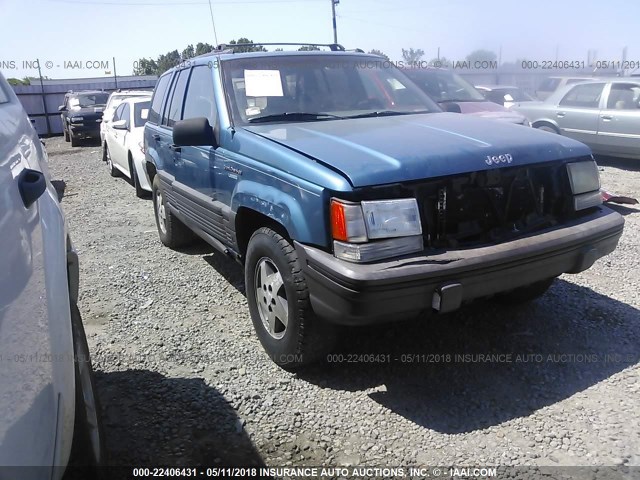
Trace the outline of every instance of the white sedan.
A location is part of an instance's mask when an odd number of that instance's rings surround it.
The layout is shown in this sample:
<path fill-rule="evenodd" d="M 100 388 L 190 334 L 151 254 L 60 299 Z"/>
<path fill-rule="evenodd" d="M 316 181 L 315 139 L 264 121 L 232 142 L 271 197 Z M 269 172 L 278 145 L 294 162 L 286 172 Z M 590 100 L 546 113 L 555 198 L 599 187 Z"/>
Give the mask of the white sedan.
<path fill-rule="evenodd" d="M 143 133 L 149 110 L 150 100 L 145 98 L 137 97 L 125 99 L 116 109 L 112 119 L 105 127 L 105 157 L 110 174 L 115 177 L 123 174 L 130 179 L 136 190 L 136 195 L 141 198 L 146 197 L 151 190 L 150 182 L 145 167 L 145 156 L 143 148 Z"/>
<path fill-rule="evenodd" d="M 100 125 L 100 132 L 101 144 L 104 149 L 104 142 L 106 129 L 106 125 L 111 121 L 116 108 L 121 104 L 124 99 L 135 97 L 143 97 L 150 99 L 153 92 L 152 91 L 138 90 L 117 90 L 110 94 L 103 112 L 102 121 Z"/>

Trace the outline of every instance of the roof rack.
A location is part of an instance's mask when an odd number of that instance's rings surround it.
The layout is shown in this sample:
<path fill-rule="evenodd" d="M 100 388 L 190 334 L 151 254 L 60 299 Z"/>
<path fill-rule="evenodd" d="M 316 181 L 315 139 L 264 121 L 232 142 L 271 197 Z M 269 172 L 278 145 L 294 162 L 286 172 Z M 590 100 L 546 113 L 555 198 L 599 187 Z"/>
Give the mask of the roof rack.
<path fill-rule="evenodd" d="M 346 51 L 344 47 L 340 44 L 334 43 L 330 44 L 308 43 L 288 43 L 247 43 L 225 44 L 221 44 L 216 47 L 213 52 L 220 53 L 234 53 L 235 48 L 240 47 L 249 47 L 272 46 L 293 46 L 326 47 L 333 51 Z"/>

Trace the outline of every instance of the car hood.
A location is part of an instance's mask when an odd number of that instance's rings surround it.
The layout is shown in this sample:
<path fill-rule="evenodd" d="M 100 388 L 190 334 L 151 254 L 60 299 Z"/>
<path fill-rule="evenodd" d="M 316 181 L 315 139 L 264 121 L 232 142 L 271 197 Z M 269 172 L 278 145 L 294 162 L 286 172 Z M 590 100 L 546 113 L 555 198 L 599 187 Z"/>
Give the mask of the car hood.
<path fill-rule="evenodd" d="M 569 138 L 503 122 L 489 122 L 484 119 L 452 113 L 436 113 L 341 120 L 254 125 L 246 126 L 245 130 L 291 149 L 340 172 L 356 187 L 403 182 L 497 168 L 487 157 L 510 154 L 512 158 L 511 166 L 540 163 L 592 154 L 587 146 Z"/>
<path fill-rule="evenodd" d="M 101 117 L 105 108 L 105 105 L 97 105 L 89 107 L 84 107 L 77 109 L 73 109 L 69 110 L 68 115 L 71 116 L 85 116 L 83 115 Z"/>
<path fill-rule="evenodd" d="M 474 101 L 472 102 L 449 102 L 459 106 L 462 114 L 468 114 L 490 119 L 506 121 L 512 123 L 522 124 L 526 119 L 525 117 L 518 113 L 509 110 L 502 106 L 492 102 Z"/>

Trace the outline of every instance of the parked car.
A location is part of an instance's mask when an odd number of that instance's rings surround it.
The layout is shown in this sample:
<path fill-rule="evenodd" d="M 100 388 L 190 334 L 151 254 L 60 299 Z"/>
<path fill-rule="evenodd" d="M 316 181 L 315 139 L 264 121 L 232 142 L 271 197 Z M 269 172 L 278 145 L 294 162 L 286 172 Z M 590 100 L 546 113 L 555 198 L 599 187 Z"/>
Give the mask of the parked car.
<path fill-rule="evenodd" d="M 70 141 L 72 146 L 78 146 L 81 139 L 96 139 L 100 138 L 100 124 L 102 120 L 103 113 L 109 94 L 103 91 L 96 91 L 84 90 L 86 91 L 71 92 L 65 93 L 64 102 L 59 108 L 61 115 L 63 130 L 65 141 Z"/>
<path fill-rule="evenodd" d="M 81 317 L 77 307 L 79 278 L 78 259 L 69 236 L 56 191 L 50 181 L 46 152 L 15 94 L 0 73 L 0 217 L 0 478 L 60 479 L 70 458 L 77 466 L 85 462 L 96 467 L 103 461 L 104 451 L 90 358 Z M 30 470 L 24 466 L 39 467 Z"/>
<path fill-rule="evenodd" d="M 104 153 L 104 140 L 106 124 L 111 121 L 116 108 L 121 104 L 123 100 L 133 97 L 140 97 L 151 98 L 152 91 L 142 90 L 116 90 L 109 95 L 103 114 L 102 121 L 100 124 L 100 133 L 101 143 Z M 102 159 L 106 161 L 106 157 Z"/>
<path fill-rule="evenodd" d="M 553 94 L 544 102 L 526 102 L 517 104 L 512 108 L 528 117 L 534 127 L 554 133 L 559 133 L 583 142 L 590 146 L 595 153 L 630 158 L 640 158 L 640 79 L 628 78 L 603 79 L 567 86 Z"/>
<path fill-rule="evenodd" d="M 531 101 L 537 100 L 518 87 L 513 86 L 495 85 L 476 85 L 475 88 L 483 94 L 484 98 L 488 100 L 504 107 L 509 108 L 518 102 Z"/>
<path fill-rule="evenodd" d="M 151 187 L 145 165 L 145 160 L 143 140 L 144 125 L 147 120 L 151 101 L 145 97 L 132 97 L 126 99 L 117 107 L 111 120 L 105 128 L 104 156 L 111 176 L 115 177 L 123 174 L 131 179 L 138 197 L 147 197 L 147 192 L 151 192 Z"/>
<path fill-rule="evenodd" d="M 558 90 L 563 88 L 567 85 L 571 85 L 577 83 L 594 80 L 594 77 L 582 76 L 551 76 L 544 79 L 538 87 L 535 93 L 537 98 L 542 101 L 546 100 L 549 96 Z"/>
<path fill-rule="evenodd" d="M 402 70 L 416 85 L 447 111 L 473 115 L 485 118 L 504 121 L 522 125 L 529 126 L 527 119 L 523 116 L 487 100 L 482 94 L 463 78 L 451 71 L 438 68 L 410 68 Z"/>
<path fill-rule="evenodd" d="M 154 212 L 161 242 L 172 249 L 188 245 L 196 235 L 244 265 L 245 285 L 250 314 L 258 337 L 271 359 L 287 369 L 321 358 L 331 346 L 338 324 L 359 325 L 394 321 L 426 312 L 451 312 L 472 299 L 494 295 L 508 301 L 528 301 L 544 293 L 559 274 L 581 272 L 615 249 L 623 228 L 623 217 L 602 205 L 598 170 L 588 146 L 568 138 L 474 116 L 445 113 L 398 69 L 372 55 L 347 51 L 333 44 L 333 51 L 231 53 L 221 49 L 163 73 L 156 85 L 144 134 L 147 167 L 152 183 Z"/>

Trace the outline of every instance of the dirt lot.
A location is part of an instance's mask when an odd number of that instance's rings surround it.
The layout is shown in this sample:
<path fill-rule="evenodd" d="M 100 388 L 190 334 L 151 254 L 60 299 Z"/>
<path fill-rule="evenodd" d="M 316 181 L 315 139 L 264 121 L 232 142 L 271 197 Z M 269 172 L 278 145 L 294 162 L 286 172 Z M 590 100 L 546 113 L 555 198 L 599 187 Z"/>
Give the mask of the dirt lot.
<path fill-rule="evenodd" d="M 254 335 L 248 313 L 241 267 L 203 245 L 179 253 L 159 244 L 151 201 L 138 199 L 127 180 L 109 177 L 98 146 L 69 147 L 60 137 L 46 140 L 53 177 L 67 184 L 62 203 L 81 262 L 80 307 L 89 336 L 112 463 L 122 465 L 357 465 L 640 465 L 640 208 L 617 208 L 626 218 L 626 228 L 618 250 L 581 275 L 563 275 L 543 298 L 525 307 L 503 307 L 483 300 L 452 314 L 374 328 L 345 330 L 339 350 L 343 361 L 322 364 L 295 375 L 281 370 L 268 360 Z M 618 193 L 640 197 L 640 163 L 604 160 L 603 185 Z M 388 363 L 361 362 L 354 354 L 387 353 L 395 360 Z"/>

